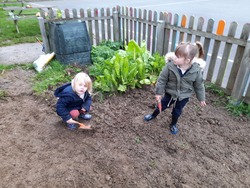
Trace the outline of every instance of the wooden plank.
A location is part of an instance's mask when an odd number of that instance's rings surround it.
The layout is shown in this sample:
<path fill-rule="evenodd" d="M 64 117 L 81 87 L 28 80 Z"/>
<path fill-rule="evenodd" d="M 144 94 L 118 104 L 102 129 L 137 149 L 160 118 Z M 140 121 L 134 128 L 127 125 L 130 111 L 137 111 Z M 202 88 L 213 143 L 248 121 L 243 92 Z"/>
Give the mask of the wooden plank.
<path fill-rule="evenodd" d="M 214 70 L 217 59 L 218 53 L 220 49 L 221 41 L 217 40 L 215 40 L 214 43 L 212 53 L 211 59 L 209 65 L 207 76 L 207 81 L 212 81 L 212 78 L 214 74 Z M 224 20 L 220 20 L 218 24 L 217 31 L 217 35 L 222 35 L 225 27 L 225 22 Z"/>
<path fill-rule="evenodd" d="M 142 30 L 141 32 L 142 28 L 142 24 L 139 20 L 138 25 L 138 42 L 139 46 L 141 46 L 142 38 Z M 139 11 L 138 18 L 141 19 L 142 19 L 142 11 L 140 8 Z"/>
<path fill-rule="evenodd" d="M 126 44 L 128 44 L 129 40 L 129 33 L 130 29 L 129 24 L 129 20 L 130 19 L 125 19 L 126 25 L 125 23 L 126 27 L 126 33 L 125 31 L 126 37 Z M 129 18 L 129 11 L 128 7 L 126 7 L 125 16 L 126 14 L 127 18 Z"/>
<path fill-rule="evenodd" d="M 73 18 L 77 19 L 78 18 L 77 11 L 76 9 L 72 9 L 73 17 Z"/>
<path fill-rule="evenodd" d="M 171 52 L 174 52 L 175 50 L 177 35 L 177 31 L 175 30 L 173 30 L 172 35 L 172 41 L 171 48 Z M 176 26 L 178 26 L 179 16 L 180 15 L 176 14 L 174 16 L 174 21 L 173 25 Z"/>
<path fill-rule="evenodd" d="M 248 84 L 247 88 L 244 100 L 245 103 L 250 104 L 250 84 L 249 82 L 248 82 L 247 86 Z"/>
<path fill-rule="evenodd" d="M 230 74 L 227 86 L 226 87 L 227 90 L 232 91 L 233 88 L 235 84 L 235 78 L 236 78 L 239 71 L 240 64 L 242 60 L 243 55 L 245 50 L 245 46 L 238 46 L 236 52 L 236 54 L 234 58 L 234 61 Z M 241 34 L 240 39 L 247 41 L 249 37 L 250 28 L 250 24 L 249 23 L 245 23 L 247 24 L 244 24 Z"/>
<path fill-rule="evenodd" d="M 100 40 L 99 31 L 100 33 L 99 29 L 99 25 L 98 20 L 93 21 L 95 22 L 95 39 L 96 43 L 95 43 L 97 46 L 100 42 Z M 97 8 L 95 8 L 94 11 L 94 17 L 99 17 L 99 12 Z"/>
<path fill-rule="evenodd" d="M 204 46 L 203 44 L 204 50 L 204 60 L 208 59 L 207 58 L 208 51 L 210 46 L 211 38 L 207 37 L 205 37 L 204 42 Z M 206 33 L 212 33 L 214 24 L 214 20 L 213 19 L 209 19 L 208 22 L 207 26 Z"/>
<path fill-rule="evenodd" d="M 147 35 L 147 41 L 146 39 L 147 43 L 147 47 L 148 51 L 151 51 L 151 43 L 152 45 L 151 40 L 152 32 L 152 28 L 151 24 L 148 24 Z M 150 9 L 148 12 L 148 21 L 151 22 L 152 20 L 152 12 Z"/>
<path fill-rule="evenodd" d="M 187 20 L 187 16 L 185 15 L 183 15 L 181 19 L 181 27 L 184 28 L 186 27 Z M 178 44 L 182 42 L 184 42 L 184 32 L 180 32 L 179 37 Z"/>
<path fill-rule="evenodd" d="M 163 54 L 164 42 L 164 34 L 165 26 L 165 22 L 164 20 L 160 20 L 158 26 L 157 41 L 156 50 L 160 55 L 166 55 L 164 54 Z"/>
<path fill-rule="evenodd" d="M 18 16 L 12 18 L 11 16 L 11 18 L 7 18 L 7 20 L 15 20 L 19 21 L 20 20 L 32 19 L 36 19 L 39 17 L 35 16 L 19 16 L 17 17 Z"/>
<path fill-rule="evenodd" d="M 245 96 L 247 94 L 243 93 L 249 88 L 250 76 L 250 40 L 249 40 L 244 52 L 243 56 L 239 69 L 235 82 L 233 90 L 231 95 L 233 100 L 235 104 L 239 104 Z"/>
<path fill-rule="evenodd" d="M 42 37 L 44 47 L 45 51 L 44 51 L 46 54 L 51 52 L 51 51 L 48 38 L 46 31 L 45 22 L 43 17 L 38 17 L 39 27 L 40 25 L 40 30 Z"/>
<path fill-rule="evenodd" d="M 134 29 L 134 34 L 133 38 L 136 42 L 137 41 L 138 44 L 137 34 L 138 28 L 138 20 L 134 20 L 134 24 L 133 29 L 134 27 L 133 31 Z M 134 10 L 133 14 L 136 19 L 138 17 L 137 13 L 137 9 L 135 7 Z"/>
<path fill-rule="evenodd" d="M 45 8 L 43 9 L 53 8 L 53 6 L 34 6 L 30 8 L 24 7 L 14 6 L 10 6 L 12 7 L 4 7 L 3 10 L 8 11 L 13 11 L 11 12 L 15 11 L 19 11 L 32 10 L 42 9 Z"/>
<path fill-rule="evenodd" d="M 198 20 L 197 31 L 202 31 L 204 23 L 204 18 L 202 17 L 201 16 Z M 201 36 L 197 35 L 195 37 L 195 43 L 197 41 L 201 41 Z"/>
<path fill-rule="evenodd" d="M 193 30 L 194 24 L 194 16 L 190 16 L 189 21 L 188 29 Z M 191 42 L 192 40 L 192 34 L 189 34 L 188 32 L 186 40 L 187 42 Z"/>
<path fill-rule="evenodd" d="M 134 30 L 133 25 L 133 20 L 130 18 L 133 18 L 133 9 L 131 6 L 129 9 L 129 29 L 130 27 L 129 32 L 129 40 L 132 40 L 133 38 L 133 34 Z"/>
<path fill-rule="evenodd" d="M 152 28 L 153 29 L 152 32 L 152 45 L 151 52 L 152 54 L 155 53 L 156 49 L 156 27 L 158 27 L 153 25 Z M 157 12 L 155 10 L 153 13 L 153 21 L 157 22 L 158 16 Z"/>
<path fill-rule="evenodd" d="M 189 33 L 194 35 L 198 35 L 202 37 L 205 37 L 217 40 L 220 40 L 222 42 L 226 42 L 238 45 L 244 46 L 246 45 L 246 41 L 240 39 L 234 38 L 229 38 L 226 36 L 219 36 L 215 34 L 211 33 L 209 33 L 202 31 L 193 30 L 191 31 L 187 28 L 183 28 L 179 26 L 170 25 L 166 25 L 166 29 L 167 28 L 171 30 L 179 31 L 180 32 L 182 31 L 188 34 Z"/>
<path fill-rule="evenodd" d="M 230 53 L 232 48 L 232 44 L 228 43 L 226 43 L 225 46 L 224 51 L 222 57 L 222 58 L 219 69 L 217 79 L 215 83 L 217 84 L 215 85 L 221 86 L 225 73 L 229 58 Z M 226 36 L 230 37 L 234 37 L 236 32 L 237 27 L 237 23 L 236 22 L 232 22 L 230 25 L 229 32 L 228 30 L 228 35 Z"/>
<path fill-rule="evenodd" d="M 102 41 L 106 40 L 106 36 L 105 38 L 106 34 L 105 25 L 105 21 L 103 18 L 101 21 L 101 41 Z M 101 11 L 100 15 L 101 13 L 101 17 L 102 17 L 106 16 L 104 14 L 104 8 L 101 8 L 100 13 Z"/>
<path fill-rule="evenodd" d="M 52 8 L 48 8 L 48 13 L 49 19 L 54 19 L 55 17 L 54 12 Z M 41 12 L 40 11 L 40 13 L 41 13 Z M 45 19 L 45 16 L 44 17 Z"/>
<path fill-rule="evenodd" d="M 88 21 L 89 35 L 92 46 L 94 44 L 93 41 L 94 43 L 93 38 L 93 33 L 92 24 L 92 20 L 90 19 Z M 88 18 L 90 18 L 92 17 L 91 13 L 91 9 L 89 9 L 88 8 L 87 13 Z"/>
<path fill-rule="evenodd" d="M 85 13 L 83 8 L 81 8 L 80 11 L 80 17 L 83 18 L 85 17 Z"/>
<path fill-rule="evenodd" d="M 163 54 L 165 54 L 169 52 L 169 46 L 170 42 L 171 30 L 167 28 L 166 27 L 166 26 L 171 24 L 172 20 L 172 13 L 164 13 L 164 19 L 166 24 L 165 25 L 165 30 L 164 43 L 164 47 Z"/>
<path fill-rule="evenodd" d="M 107 19 L 107 38 L 108 40 L 112 40 L 111 37 L 111 23 L 110 19 Z M 107 16 L 110 16 L 111 15 L 110 10 L 110 8 L 107 8 L 106 11 Z"/>
<path fill-rule="evenodd" d="M 142 40 L 145 41 L 146 41 L 146 23 L 143 22 L 143 28 L 142 32 L 143 36 L 142 34 Z M 143 20 L 147 20 L 147 10 L 144 9 L 143 14 Z"/>
<path fill-rule="evenodd" d="M 120 40 L 120 34 L 119 27 L 120 29 L 118 18 L 118 12 L 117 11 L 113 11 L 113 25 L 114 31 L 113 29 L 114 41 L 115 41 L 119 42 Z"/>
<path fill-rule="evenodd" d="M 68 19 L 70 18 L 70 14 L 69 9 L 65 9 L 65 18 Z"/>
<path fill-rule="evenodd" d="M 125 46 L 126 44 L 126 23 L 125 18 L 122 18 L 122 30 L 123 28 L 122 33 L 123 33 L 122 36 L 123 45 Z M 125 7 L 122 7 L 122 11 L 120 15 L 122 16 L 125 15 Z"/>

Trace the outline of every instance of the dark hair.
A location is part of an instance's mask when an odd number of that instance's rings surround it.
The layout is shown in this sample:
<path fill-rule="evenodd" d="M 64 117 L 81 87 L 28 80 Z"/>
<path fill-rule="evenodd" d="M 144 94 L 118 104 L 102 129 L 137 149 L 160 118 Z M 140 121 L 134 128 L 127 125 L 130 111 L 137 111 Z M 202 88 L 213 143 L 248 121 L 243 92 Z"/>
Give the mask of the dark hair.
<path fill-rule="evenodd" d="M 191 62 L 195 56 L 198 55 L 198 58 L 203 58 L 204 54 L 204 52 L 202 44 L 198 41 L 194 44 L 192 44 L 188 42 L 186 43 L 180 43 L 177 47 L 175 51 L 175 55 L 178 57 L 180 57 L 189 58 Z"/>
<path fill-rule="evenodd" d="M 198 49 L 198 58 L 203 58 L 204 56 L 204 51 L 202 43 L 198 41 L 195 42 L 197 43 L 195 43 Z"/>

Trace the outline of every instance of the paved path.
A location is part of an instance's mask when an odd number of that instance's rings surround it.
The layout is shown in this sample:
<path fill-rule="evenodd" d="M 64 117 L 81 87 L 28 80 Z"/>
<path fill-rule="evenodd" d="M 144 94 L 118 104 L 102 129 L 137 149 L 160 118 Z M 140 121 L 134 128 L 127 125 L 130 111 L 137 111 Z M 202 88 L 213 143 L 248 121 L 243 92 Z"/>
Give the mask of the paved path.
<path fill-rule="evenodd" d="M 24 44 L 19 44 L 11 46 L 1 47 L 0 48 L 0 64 L 6 65 L 15 64 L 19 64 L 32 63 L 42 55 L 45 53 L 43 51 L 42 53 L 42 48 L 41 44 L 37 43 L 22 43 Z"/>

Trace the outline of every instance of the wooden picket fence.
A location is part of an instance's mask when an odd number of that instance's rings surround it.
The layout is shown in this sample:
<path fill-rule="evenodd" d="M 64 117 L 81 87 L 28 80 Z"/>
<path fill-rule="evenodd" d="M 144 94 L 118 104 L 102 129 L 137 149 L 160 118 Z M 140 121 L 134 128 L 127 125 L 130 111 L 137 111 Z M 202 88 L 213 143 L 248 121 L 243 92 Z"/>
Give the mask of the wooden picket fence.
<path fill-rule="evenodd" d="M 222 89 L 228 94 L 237 102 L 243 101 L 250 104 L 250 89 L 249 85 L 250 79 L 250 42 L 249 38 L 250 30 L 250 24 L 246 23 L 243 27 L 240 37 L 236 38 L 237 25 L 236 21 L 231 23 L 227 35 L 223 34 L 226 23 L 224 20 L 220 20 L 216 29 L 214 19 L 209 19 L 206 24 L 202 17 L 196 19 L 192 16 L 188 18 L 184 15 L 181 17 L 177 14 L 173 15 L 169 13 L 118 6 L 113 8 L 86 10 L 80 8 L 78 13 L 76 9 L 71 10 L 65 9 L 62 13 L 62 18 L 58 19 L 56 11 L 51 10 L 47 18 L 42 11 L 39 19 L 39 23 L 46 52 L 50 52 L 47 28 L 47 23 L 52 21 L 75 20 L 82 20 L 86 21 L 88 31 L 92 45 L 98 45 L 102 40 L 121 41 L 126 44 L 133 39 L 141 46 L 142 41 L 146 41 L 148 50 L 152 53 L 158 52 L 162 55 L 174 50 L 178 43 L 184 41 L 192 42 L 199 41 L 204 45 L 205 57 L 207 64 L 204 74 L 204 80 L 214 83 L 218 87 Z M 217 57 L 220 52 L 221 58 Z"/>

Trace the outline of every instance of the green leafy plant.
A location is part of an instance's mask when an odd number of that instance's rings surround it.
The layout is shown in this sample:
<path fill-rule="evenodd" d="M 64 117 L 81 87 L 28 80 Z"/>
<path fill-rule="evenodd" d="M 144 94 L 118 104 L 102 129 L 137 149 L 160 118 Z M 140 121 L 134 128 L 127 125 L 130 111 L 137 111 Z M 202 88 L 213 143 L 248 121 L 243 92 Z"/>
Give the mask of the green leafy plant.
<path fill-rule="evenodd" d="M 98 45 L 101 46 L 105 46 L 115 51 L 116 51 L 123 48 L 122 42 L 117 42 L 109 40 L 105 40 L 103 41 Z"/>
<path fill-rule="evenodd" d="M 145 43 L 142 43 L 141 47 L 132 39 L 125 48 L 125 50 L 118 49 L 113 57 L 108 56 L 100 62 L 94 62 L 94 64 L 90 69 L 90 75 L 95 77 L 94 87 L 99 90 L 105 92 L 115 92 L 117 91 L 124 92 L 128 89 L 133 89 L 137 87 L 140 87 L 144 84 L 150 84 L 155 83 L 158 77 L 159 72 L 165 64 L 164 58 L 156 55 L 157 58 L 153 58 L 147 50 Z M 162 67 L 155 69 L 149 64 L 153 62 L 160 62 L 158 65 Z M 97 55 L 97 57 L 92 57 L 98 59 L 98 53 L 95 52 L 91 55 Z M 99 56 L 103 57 L 101 52 Z"/>

